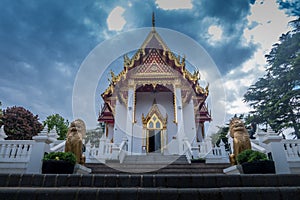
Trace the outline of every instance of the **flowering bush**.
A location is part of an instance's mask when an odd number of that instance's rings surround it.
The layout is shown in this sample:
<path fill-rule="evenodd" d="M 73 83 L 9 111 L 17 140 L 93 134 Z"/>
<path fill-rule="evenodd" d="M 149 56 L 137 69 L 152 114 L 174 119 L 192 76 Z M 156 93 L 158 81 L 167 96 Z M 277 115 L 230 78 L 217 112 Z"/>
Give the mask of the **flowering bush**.
<path fill-rule="evenodd" d="M 45 154 L 45 157 L 44 155 L 43 161 L 56 160 L 61 160 L 69 162 L 69 163 L 74 165 L 76 163 L 76 159 L 75 155 L 71 152 L 50 152 L 52 153 Z"/>
<path fill-rule="evenodd" d="M 38 121 L 38 115 L 34 116 L 31 112 L 22 107 L 18 107 L 14 106 L 3 111 L 2 122 L 4 126 L 4 130 L 7 136 L 8 136 L 7 140 L 31 140 L 33 136 L 37 135 L 43 128 L 42 124 Z"/>

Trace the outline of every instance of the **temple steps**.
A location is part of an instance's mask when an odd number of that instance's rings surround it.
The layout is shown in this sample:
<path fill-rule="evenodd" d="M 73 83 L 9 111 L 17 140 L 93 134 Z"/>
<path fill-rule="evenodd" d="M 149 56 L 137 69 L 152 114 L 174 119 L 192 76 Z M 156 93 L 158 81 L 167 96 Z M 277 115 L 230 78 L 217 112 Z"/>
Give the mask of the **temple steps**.
<path fill-rule="evenodd" d="M 91 168 L 93 174 L 103 174 L 126 173 L 146 173 L 167 174 L 174 173 L 183 174 L 187 173 L 188 174 L 222 174 L 224 168 L 229 167 L 229 164 L 213 164 L 197 163 L 193 163 L 189 164 L 187 158 L 183 155 L 179 156 L 175 155 L 147 154 L 149 155 L 136 155 L 126 156 L 122 163 L 111 161 L 105 164 L 99 163 L 87 163 L 85 167 Z"/>
<path fill-rule="evenodd" d="M 185 155 L 179 155 L 181 156 L 175 155 L 169 155 L 153 154 L 150 154 L 146 155 L 134 155 L 126 156 L 123 162 L 125 164 L 169 164 L 173 163 L 180 164 L 188 164 L 188 161 Z"/>
<path fill-rule="evenodd" d="M 281 200 L 298 200 L 300 196 L 300 174 L 286 175 L 224 175 L 174 174 L 112 174 L 106 175 L 102 174 L 86 175 L 73 175 L 63 174 L 57 175 L 45 174 L 0 174 L 0 197 L 7 200 L 14 199 L 54 199 L 58 200 L 97 199 L 159 199 L 166 200 L 170 199 L 185 200 L 193 199 L 232 200 L 264 199 Z"/>
<path fill-rule="evenodd" d="M 229 164 L 208 164 L 202 163 L 180 164 L 175 164 L 173 163 L 169 165 L 163 164 L 123 164 L 115 163 L 103 164 L 101 163 L 97 164 L 95 163 L 93 164 L 90 163 L 85 166 L 92 169 L 92 174 L 113 174 L 118 173 L 116 174 L 125 173 L 144 173 L 167 174 L 173 173 L 182 174 L 223 174 L 223 169 L 229 167 Z"/>

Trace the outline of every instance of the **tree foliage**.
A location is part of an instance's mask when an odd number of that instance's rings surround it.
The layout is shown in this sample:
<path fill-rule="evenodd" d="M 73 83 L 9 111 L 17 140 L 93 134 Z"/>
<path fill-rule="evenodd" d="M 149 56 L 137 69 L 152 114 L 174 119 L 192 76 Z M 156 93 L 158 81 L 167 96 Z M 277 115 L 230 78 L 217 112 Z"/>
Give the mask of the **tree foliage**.
<path fill-rule="evenodd" d="M 55 129 L 55 130 L 59 136 L 58 140 L 63 140 L 67 137 L 66 136 L 68 129 L 69 124 L 68 120 L 66 120 L 61 116 L 58 114 L 55 114 L 48 116 L 44 122 L 43 123 L 45 127 L 47 124 L 48 130 L 48 134 L 51 130 Z"/>
<path fill-rule="evenodd" d="M 39 120 L 38 115 L 34 115 L 28 110 L 22 107 L 18 107 L 14 106 L 3 111 L 3 116 L 2 118 L 5 132 L 8 137 L 6 138 L 9 140 L 31 140 L 33 136 L 37 135 L 43 128 L 42 124 L 37 120 Z"/>
<path fill-rule="evenodd" d="M 299 120 L 300 112 L 300 91 L 299 89 L 300 81 L 300 18 L 291 22 L 294 27 L 294 30 L 281 36 L 278 43 L 274 44 L 270 53 L 266 57 L 268 64 L 265 75 L 249 88 L 244 96 L 244 100 L 250 103 L 250 106 L 255 109 L 252 113 L 256 122 L 262 124 L 269 124 L 274 131 L 279 132 L 287 128 L 293 128 L 296 136 L 300 139 L 300 134 L 299 130 L 300 126 Z"/>
<path fill-rule="evenodd" d="M 228 141 L 227 135 L 229 130 L 229 126 L 227 125 L 228 126 L 218 127 L 219 129 L 217 133 L 216 133 L 218 136 L 216 143 L 216 147 L 217 145 L 219 148 L 221 141 L 225 144 L 225 147 L 226 151 L 230 151 L 230 145 Z"/>

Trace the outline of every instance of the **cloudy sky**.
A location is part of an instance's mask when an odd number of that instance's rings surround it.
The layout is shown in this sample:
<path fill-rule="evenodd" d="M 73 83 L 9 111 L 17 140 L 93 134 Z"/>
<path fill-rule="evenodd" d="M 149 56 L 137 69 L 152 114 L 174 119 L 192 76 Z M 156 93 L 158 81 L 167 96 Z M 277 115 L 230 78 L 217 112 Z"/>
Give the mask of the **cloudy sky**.
<path fill-rule="evenodd" d="M 246 113 L 250 110 L 247 105 L 242 102 L 243 95 L 248 87 L 264 74 L 265 61 L 264 55 L 268 53 L 281 34 L 289 31 L 288 22 L 300 15 L 300 6 L 298 1 L 290 0 L 196 0 L 154 0 L 140 1 L 136 0 L 120 1 L 89 0 L 85 1 L 75 0 L 0 0 L 0 100 L 4 109 L 15 105 L 24 107 L 40 117 L 41 121 L 49 115 L 57 113 L 68 119 L 73 120 L 72 102 L 73 90 L 76 76 L 82 63 L 91 51 L 99 44 L 125 32 L 140 28 L 151 26 L 151 14 L 155 11 L 157 27 L 165 28 L 183 33 L 194 40 L 205 49 L 215 63 L 222 78 L 222 84 L 225 88 L 226 98 L 224 108 L 228 118 L 235 114 Z M 96 120 L 87 122 L 90 129 L 97 124 Z M 101 91 L 96 91 L 96 99 L 100 97 Z M 216 107 L 212 115 L 219 115 Z M 100 109 L 100 103 L 96 102 L 96 108 Z M 98 65 L 104 69 L 108 66 Z"/>

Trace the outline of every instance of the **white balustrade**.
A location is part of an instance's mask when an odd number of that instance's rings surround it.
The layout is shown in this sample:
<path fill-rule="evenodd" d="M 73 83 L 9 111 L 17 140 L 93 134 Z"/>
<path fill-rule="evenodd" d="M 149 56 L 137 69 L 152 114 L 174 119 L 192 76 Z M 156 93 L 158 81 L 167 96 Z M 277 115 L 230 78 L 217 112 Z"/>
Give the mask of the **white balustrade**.
<path fill-rule="evenodd" d="M 191 147 L 191 145 L 186 137 L 185 139 L 184 137 L 183 142 L 183 152 L 184 152 L 189 163 L 191 163 L 192 158 L 193 160 L 193 155 Z"/>
<path fill-rule="evenodd" d="M 282 140 L 281 142 L 283 145 L 284 149 L 287 159 L 287 161 L 300 161 L 300 140 Z"/>
<path fill-rule="evenodd" d="M 127 139 L 128 138 L 124 139 L 120 145 L 119 156 L 118 155 L 120 163 L 124 163 L 123 162 L 127 154 L 128 148 Z"/>
<path fill-rule="evenodd" d="M 28 140 L 10 140 L 8 141 L 0 141 L 0 158 L 1 162 L 27 162 L 29 161 L 32 149 L 33 144 L 34 146 L 34 141 Z"/>

